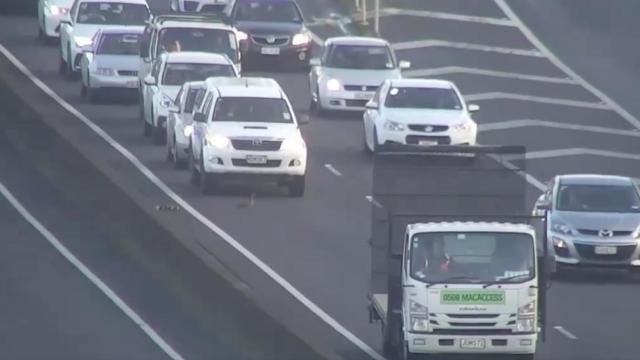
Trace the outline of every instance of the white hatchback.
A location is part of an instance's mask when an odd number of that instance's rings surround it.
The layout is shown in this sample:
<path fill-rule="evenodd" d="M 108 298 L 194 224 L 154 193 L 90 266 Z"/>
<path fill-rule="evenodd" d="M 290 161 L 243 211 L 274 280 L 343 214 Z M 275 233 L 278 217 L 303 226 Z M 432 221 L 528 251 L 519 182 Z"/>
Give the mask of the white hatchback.
<path fill-rule="evenodd" d="M 366 105 L 366 110 L 363 116 L 364 128 L 364 145 L 366 150 L 373 152 L 380 145 L 390 143 L 414 145 L 475 145 L 477 135 L 477 125 L 469 114 L 479 110 L 478 106 L 473 104 L 467 105 L 455 84 L 449 81 L 424 79 L 399 79 L 385 81 L 373 98 Z"/>

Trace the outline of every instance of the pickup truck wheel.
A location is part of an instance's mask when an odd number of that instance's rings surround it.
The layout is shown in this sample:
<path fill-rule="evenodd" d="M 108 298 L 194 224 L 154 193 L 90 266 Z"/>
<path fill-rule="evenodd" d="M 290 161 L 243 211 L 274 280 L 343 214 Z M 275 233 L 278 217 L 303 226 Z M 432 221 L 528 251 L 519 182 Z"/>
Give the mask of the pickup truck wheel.
<path fill-rule="evenodd" d="M 293 180 L 288 184 L 288 188 L 290 196 L 295 197 L 301 197 L 304 195 L 305 189 L 305 176 L 303 175 L 301 176 L 295 176 Z"/>
<path fill-rule="evenodd" d="M 185 168 L 187 164 L 187 161 L 184 156 L 180 155 L 176 142 L 175 135 L 173 136 L 172 145 L 173 143 L 171 152 L 172 154 L 173 165 L 175 169 L 180 170 Z"/>
<path fill-rule="evenodd" d="M 191 150 L 190 155 L 189 165 L 190 173 L 190 180 L 191 184 L 196 185 L 200 182 L 200 173 L 196 167 L 196 160 L 193 153 L 193 150 Z"/>
<path fill-rule="evenodd" d="M 379 145 L 379 141 L 377 133 L 377 130 L 374 126 L 373 133 L 373 151 L 374 153 L 379 151 L 380 146 Z"/>
<path fill-rule="evenodd" d="M 65 60 L 63 59 L 62 54 L 60 54 L 59 70 L 59 74 L 66 76 L 66 73 L 68 68 Z"/>
<path fill-rule="evenodd" d="M 203 195 L 212 195 L 218 193 L 219 189 L 218 179 L 217 181 L 215 174 L 210 174 L 205 171 L 204 162 L 204 154 L 201 153 L 200 160 L 200 185 L 201 191 Z"/>
<path fill-rule="evenodd" d="M 70 46 L 68 46 L 67 51 L 67 55 L 66 66 L 67 64 L 66 76 L 67 80 L 73 80 L 74 78 L 73 64 L 71 56 L 71 51 Z"/>

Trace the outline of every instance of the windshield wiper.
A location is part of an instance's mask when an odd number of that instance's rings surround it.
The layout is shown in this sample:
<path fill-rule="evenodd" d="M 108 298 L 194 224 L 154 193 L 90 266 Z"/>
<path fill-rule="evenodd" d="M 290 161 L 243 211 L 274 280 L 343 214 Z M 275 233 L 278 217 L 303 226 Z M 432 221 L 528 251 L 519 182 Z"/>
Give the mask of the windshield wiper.
<path fill-rule="evenodd" d="M 531 275 L 529 274 L 520 274 L 512 276 L 503 278 L 499 280 L 495 280 L 487 283 L 483 285 L 483 288 L 486 288 L 503 282 L 512 280 L 523 277 L 528 277 Z"/>
<path fill-rule="evenodd" d="M 454 276 L 442 280 L 436 281 L 431 282 L 426 284 L 427 289 L 428 288 L 434 285 L 439 284 L 444 284 L 451 281 L 460 280 L 467 280 L 476 281 L 476 282 L 480 280 L 480 278 L 473 276 Z"/>

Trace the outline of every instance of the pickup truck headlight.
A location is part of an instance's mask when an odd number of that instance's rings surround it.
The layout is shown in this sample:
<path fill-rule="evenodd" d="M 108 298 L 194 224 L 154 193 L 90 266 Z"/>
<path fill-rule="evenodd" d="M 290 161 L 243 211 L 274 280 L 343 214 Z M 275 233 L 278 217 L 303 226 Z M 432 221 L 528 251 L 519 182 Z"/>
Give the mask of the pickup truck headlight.
<path fill-rule="evenodd" d="M 231 144 L 231 142 L 229 138 L 223 135 L 219 134 L 212 134 L 210 133 L 205 136 L 205 144 L 208 146 L 218 149 L 223 149 L 228 148 Z"/>
<path fill-rule="evenodd" d="M 88 46 L 92 44 L 92 40 L 91 38 L 78 36 L 79 37 L 74 37 L 74 41 L 77 47 L 83 47 Z"/>
<path fill-rule="evenodd" d="M 114 70 L 110 68 L 105 68 L 99 67 L 95 69 L 95 74 L 101 76 L 114 76 Z"/>
<path fill-rule="evenodd" d="M 306 33 L 298 33 L 293 36 L 292 40 L 292 44 L 293 46 L 297 46 L 301 45 L 308 44 L 311 40 L 310 36 Z"/>
<path fill-rule="evenodd" d="M 326 84 L 328 90 L 331 91 L 338 91 L 341 89 L 341 85 L 339 81 L 336 79 L 329 79 Z"/>
<path fill-rule="evenodd" d="M 239 41 L 243 41 L 248 39 L 248 34 L 244 32 L 240 31 L 237 32 L 237 37 Z"/>
<path fill-rule="evenodd" d="M 297 135 L 294 135 L 284 140 L 281 146 L 281 150 L 288 151 L 297 151 L 306 149 L 306 144 L 304 140 L 301 136 Z"/>
<path fill-rule="evenodd" d="M 400 123 L 389 120 L 387 120 L 384 124 L 384 129 L 391 131 L 404 131 L 405 129 L 405 125 Z"/>

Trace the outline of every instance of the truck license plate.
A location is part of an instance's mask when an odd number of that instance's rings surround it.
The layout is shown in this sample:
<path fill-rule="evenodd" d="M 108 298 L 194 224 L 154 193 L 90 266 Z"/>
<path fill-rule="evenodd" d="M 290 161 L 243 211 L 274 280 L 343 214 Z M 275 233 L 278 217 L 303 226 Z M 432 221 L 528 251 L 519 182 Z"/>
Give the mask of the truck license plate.
<path fill-rule="evenodd" d="M 596 246 L 594 249 L 595 254 L 602 255 L 615 255 L 617 252 L 617 247 L 613 246 Z"/>
<path fill-rule="evenodd" d="M 484 349 L 485 347 L 485 340 L 483 339 L 461 339 L 460 342 L 460 347 L 466 349 Z"/>
<path fill-rule="evenodd" d="M 261 54 L 266 55 L 279 55 L 280 53 L 280 49 L 276 47 L 262 47 L 261 50 Z"/>
<path fill-rule="evenodd" d="M 266 156 L 256 155 L 248 155 L 247 154 L 246 159 L 247 164 L 266 164 L 267 162 L 267 158 Z"/>
<path fill-rule="evenodd" d="M 362 100 L 369 100 L 376 94 L 372 92 L 358 92 L 354 94 L 355 99 Z"/>

